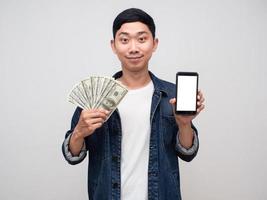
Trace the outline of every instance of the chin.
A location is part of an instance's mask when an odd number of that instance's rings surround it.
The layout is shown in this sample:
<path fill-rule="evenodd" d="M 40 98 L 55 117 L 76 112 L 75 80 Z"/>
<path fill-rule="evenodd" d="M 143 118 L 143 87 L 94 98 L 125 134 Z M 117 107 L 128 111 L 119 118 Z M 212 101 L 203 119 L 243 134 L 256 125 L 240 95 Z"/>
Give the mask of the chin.
<path fill-rule="evenodd" d="M 135 72 L 142 71 L 148 68 L 147 65 L 148 67 L 148 63 L 140 62 L 138 63 L 126 63 L 122 66 L 126 66 L 124 68 L 128 70 L 129 71 Z"/>
<path fill-rule="evenodd" d="M 148 68 L 147 67 L 143 65 L 127 65 L 129 66 L 125 67 L 128 71 L 135 72 L 139 72 L 144 70 Z"/>

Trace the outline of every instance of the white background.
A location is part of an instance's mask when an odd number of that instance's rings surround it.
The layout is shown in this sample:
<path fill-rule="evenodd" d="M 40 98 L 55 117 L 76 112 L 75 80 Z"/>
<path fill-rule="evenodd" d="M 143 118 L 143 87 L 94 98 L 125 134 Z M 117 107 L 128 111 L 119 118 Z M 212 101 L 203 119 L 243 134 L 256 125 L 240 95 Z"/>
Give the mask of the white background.
<path fill-rule="evenodd" d="M 265 200 L 267 196 L 266 184 L 267 176 L 266 142 L 267 138 L 266 106 L 267 98 L 266 90 L 267 60 L 267 3 L 263 0 L 190 0 L 138 1 L 48 0 L 44 1 L 36 0 L 0 0 L 0 87 L 1 95 L 0 112 L 1 131 L 0 150 L 0 200 L 56 200 L 87 199 L 87 162 L 74 166 L 69 165 L 62 159 L 61 146 L 65 132 L 70 127 L 70 121 L 74 108 L 67 100 L 67 95 L 71 87 L 81 79 L 90 75 L 111 75 L 121 68 L 109 45 L 112 35 L 111 31 L 113 19 L 121 11 L 129 7 L 138 7 L 143 9 L 154 17 L 157 28 L 157 35 L 160 41 L 158 49 L 150 63 L 150 69 L 161 78 L 174 82 L 176 71 L 197 71 L 200 76 L 200 87 L 206 96 L 206 110 L 194 121 L 199 130 L 200 147 L 198 156 L 190 163 L 180 162 L 182 193 L 185 200 Z"/>

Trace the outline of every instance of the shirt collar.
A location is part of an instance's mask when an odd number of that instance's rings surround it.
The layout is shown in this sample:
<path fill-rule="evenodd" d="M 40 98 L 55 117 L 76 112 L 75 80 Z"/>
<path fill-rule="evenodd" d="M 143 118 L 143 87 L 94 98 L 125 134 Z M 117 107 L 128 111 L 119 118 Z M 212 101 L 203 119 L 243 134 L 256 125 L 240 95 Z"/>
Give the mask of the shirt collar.
<path fill-rule="evenodd" d="M 163 92 L 161 93 L 168 95 L 168 91 L 166 87 L 163 83 L 163 80 L 162 80 L 157 77 L 150 71 L 149 70 L 149 74 L 153 83 L 155 90 L 155 91 L 159 92 Z M 123 73 L 122 71 L 119 71 L 113 75 L 113 78 L 117 79 L 121 77 Z"/>

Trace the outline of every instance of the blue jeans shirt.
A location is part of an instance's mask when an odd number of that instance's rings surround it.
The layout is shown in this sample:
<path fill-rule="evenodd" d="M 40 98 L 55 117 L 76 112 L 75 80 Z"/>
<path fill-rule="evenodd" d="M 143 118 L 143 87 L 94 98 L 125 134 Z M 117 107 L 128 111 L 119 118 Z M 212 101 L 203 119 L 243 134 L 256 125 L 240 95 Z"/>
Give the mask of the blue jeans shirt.
<path fill-rule="evenodd" d="M 148 184 L 148 200 L 181 200 L 179 166 L 178 157 L 187 162 L 191 161 L 196 155 L 199 147 L 198 136 L 196 128 L 192 125 L 194 132 L 194 140 L 193 145 L 189 150 L 182 147 L 178 140 L 179 128 L 176 123 L 173 113 L 172 106 L 169 102 L 170 99 L 175 97 L 175 85 L 171 83 L 158 79 L 156 76 L 149 72 L 154 85 L 154 92 L 152 98 L 151 112 L 150 116 L 151 126 L 150 144 L 149 149 Z M 62 147 L 63 154 L 66 160 L 72 165 L 77 164 L 83 161 L 89 150 L 88 175 L 88 194 L 90 200 L 119 200 L 121 192 L 120 178 L 121 178 L 120 170 L 121 162 L 121 141 L 122 137 L 120 116 L 117 110 L 111 115 L 108 121 L 103 124 L 103 126 L 95 130 L 95 133 L 85 138 L 84 146 L 79 156 L 72 156 L 69 150 L 68 146 L 71 135 L 78 122 L 80 114 L 82 110 L 78 107 L 73 116 L 71 124 L 71 128 L 66 134 Z M 116 79 L 123 75 L 121 71 L 113 75 Z M 135 105 L 137 110 L 139 105 Z"/>

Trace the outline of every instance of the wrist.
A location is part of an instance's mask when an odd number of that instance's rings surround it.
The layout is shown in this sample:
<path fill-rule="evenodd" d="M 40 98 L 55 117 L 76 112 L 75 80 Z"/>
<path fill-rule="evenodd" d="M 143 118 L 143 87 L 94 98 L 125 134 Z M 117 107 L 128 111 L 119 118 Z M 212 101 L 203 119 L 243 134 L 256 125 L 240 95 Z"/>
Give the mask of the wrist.
<path fill-rule="evenodd" d="M 181 130 L 181 128 L 184 129 L 191 128 L 191 121 L 187 122 L 181 122 L 177 121 L 177 124 Z"/>
<path fill-rule="evenodd" d="M 191 133 L 189 132 L 193 132 L 192 126 L 191 125 L 191 121 L 187 122 L 177 122 L 178 128 L 179 126 L 179 131 L 181 135 Z"/>
<path fill-rule="evenodd" d="M 78 140 L 84 140 L 84 137 L 82 132 L 77 128 L 75 128 L 72 135 L 72 138 L 77 141 Z"/>

